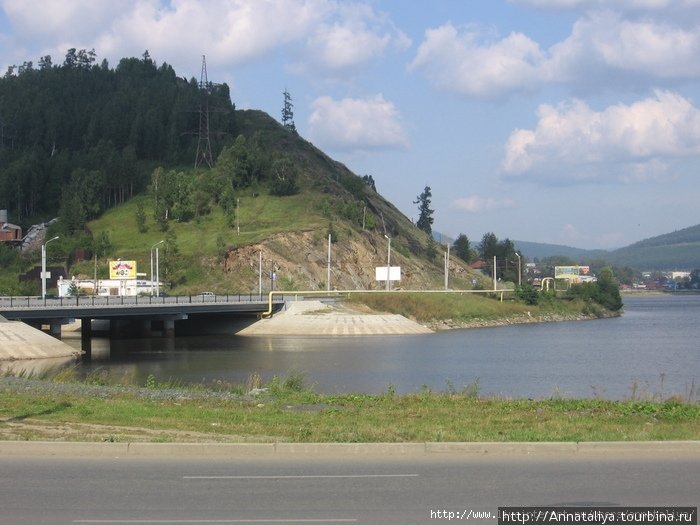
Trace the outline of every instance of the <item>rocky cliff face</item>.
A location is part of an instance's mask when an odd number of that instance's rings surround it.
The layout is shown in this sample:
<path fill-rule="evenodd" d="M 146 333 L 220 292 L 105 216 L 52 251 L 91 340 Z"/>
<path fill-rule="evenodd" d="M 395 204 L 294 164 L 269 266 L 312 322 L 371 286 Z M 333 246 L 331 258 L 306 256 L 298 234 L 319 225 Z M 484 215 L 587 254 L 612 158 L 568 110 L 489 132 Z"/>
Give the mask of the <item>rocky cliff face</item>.
<path fill-rule="evenodd" d="M 276 275 L 275 289 L 326 290 L 328 255 L 328 240 L 320 231 L 280 233 L 262 243 L 232 248 L 227 251 L 223 261 L 224 272 L 234 280 L 240 281 L 243 289 L 253 289 L 257 286 L 259 265 L 262 251 L 263 285 L 265 290 L 269 290 L 270 280 L 269 273 L 273 267 Z M 349 289 L 384 289 L 385 281 L 375 281 L 375 268 L 387 264 L 387 241 L 374 233 L 364 232 L 331 244 L 331 288 L 340 290 Z M 429 264 L 425 260 L 414 257 L 407 258 L 397 251 L 392 249 L 391 266 L 401 266 L 401 282 L 391 284 L 393 289 L 442 289 L 444 285 L 443 254 L 439 251 L 436 264 Z M 457 260 L 451 259 L 450 264 L 451 279 L 465 280 L 470 283 L 477 276 Z"/>

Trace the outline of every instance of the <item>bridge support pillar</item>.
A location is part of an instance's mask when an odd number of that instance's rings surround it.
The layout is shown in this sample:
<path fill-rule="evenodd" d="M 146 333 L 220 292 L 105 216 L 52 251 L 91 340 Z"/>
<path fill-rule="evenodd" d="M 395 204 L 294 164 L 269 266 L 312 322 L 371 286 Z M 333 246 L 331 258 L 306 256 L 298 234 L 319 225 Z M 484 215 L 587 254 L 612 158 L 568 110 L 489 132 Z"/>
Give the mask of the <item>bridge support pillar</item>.
<path fill-rule="evenodd" d="M 88 318 L 80 318 L 81 324 L 81 349 L 83 352 L 85 358 L 90 359 L 91 357 L 92 330 L 92 319 Z"/>
<path fill-rule="evenodd" d="M 141 337 L 148 338 L 152 337 L 153 333 L 152 332 L 152 321 L 149 319 L 142 319 L 140 325 L 140 333 Z"/>
<path fill-rule="evenodd" d="M 61 320 L 51 320 L 49 325 L 50 329 L 49 331 L 51 336 L 52 336 L 60 340 L 61 338 L 61 327 L 62 325 Z"/>
<path fill-rule="evenodd" d="M 175 336 L 175 319 L 163 319 L 163 337 L 172 338 Z"/>

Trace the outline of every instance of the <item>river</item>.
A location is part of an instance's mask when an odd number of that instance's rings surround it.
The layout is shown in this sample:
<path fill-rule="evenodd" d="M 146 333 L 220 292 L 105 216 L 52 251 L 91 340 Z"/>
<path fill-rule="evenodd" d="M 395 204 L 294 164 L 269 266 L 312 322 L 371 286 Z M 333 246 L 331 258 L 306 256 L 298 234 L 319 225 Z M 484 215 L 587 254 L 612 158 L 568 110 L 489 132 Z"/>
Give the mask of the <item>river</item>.
<path fill-rule="evenodd" d="M 624 296 L 624 315 L 617 318 L 586 321 L 532 324 L 489 328 L 454 330 L 419 336 L 303 337 L 271 337 L 209 336 L 118 341 L 94 340 L 93 359 L 79 364 L 78 371 L 82 376 L 104 370 L 113 378 L 144 384 L 150 373 L 158 380 L 217 384 L 246 383 L 253 374 L 259 374 L 265 382 L 275 376 L 283 377 L 292 372 L 302 374 L 318 393 L 359 392 L 378 393 L 392 389 L 399 393 L 415 392 L 427 387 L 435 391 L 477 389 L 480 395 L 511 398 L 598 397 L 609 399 L 664 398 L 675 395 L 695 401 L 700 400 L 700 346 L 697 338 L 700 315 L 700 295 L 656 295 L 652 296 Z M 79 347 L 78 340 L 70 342 Z"/>

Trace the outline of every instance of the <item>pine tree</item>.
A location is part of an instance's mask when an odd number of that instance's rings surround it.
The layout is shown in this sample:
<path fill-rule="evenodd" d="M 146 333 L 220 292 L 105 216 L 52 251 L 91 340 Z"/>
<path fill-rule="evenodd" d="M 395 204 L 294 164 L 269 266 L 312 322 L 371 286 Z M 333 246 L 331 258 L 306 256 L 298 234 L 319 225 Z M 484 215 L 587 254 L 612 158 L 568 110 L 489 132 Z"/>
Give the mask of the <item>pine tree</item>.
<path fill-rule="evenodd" d="M 430 235 L 432 234 L 432 225 L 434 220 L 432 216 L 434 212 L 434 210 L 430 208 L 432 194 L 430 186 L 426 186 L 421 194 L 417 198 L 414 204 L 419 204 L 419 218 L 417 222 L 417 227 Z"/>

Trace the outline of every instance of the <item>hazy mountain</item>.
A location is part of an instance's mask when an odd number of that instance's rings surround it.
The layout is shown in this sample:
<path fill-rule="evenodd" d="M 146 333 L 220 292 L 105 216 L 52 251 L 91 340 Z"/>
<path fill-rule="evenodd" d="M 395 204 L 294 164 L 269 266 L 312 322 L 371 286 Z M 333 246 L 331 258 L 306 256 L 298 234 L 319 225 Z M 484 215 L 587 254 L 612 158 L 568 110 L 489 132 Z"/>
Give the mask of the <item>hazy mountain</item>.
<path fill-rule="evenodd" d="M 530 260 L 554 256 L 566 256 L 577 262 L 583 264 L 595 259 L 602 259 L 612 264 L 620 266 L 628 266 L 640 270 L 689 270 L 700 268 L 700 225 L 694 225 L 680 230 L 646 239 L 622 248 L 608 251 L 604 250 L 589 250 L 566 246 L 523 241 L 514 241 L 517 249 L 521 251 Z"/>

